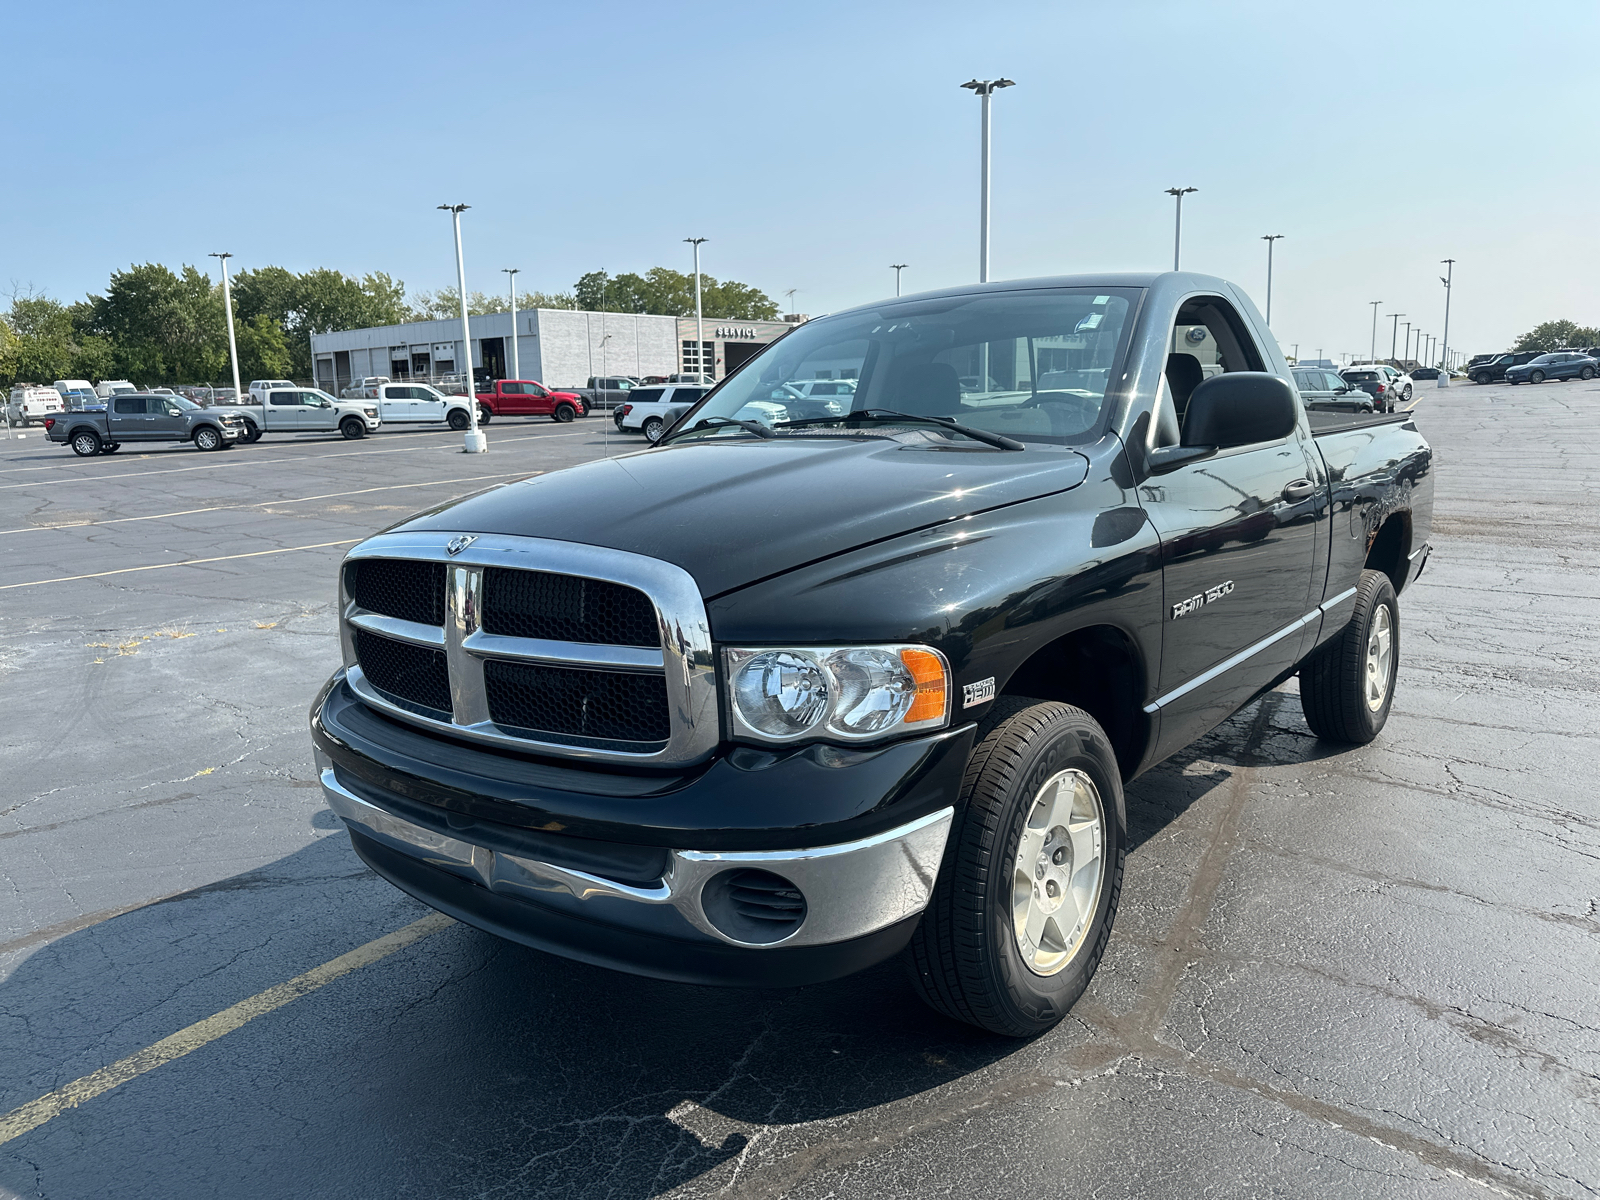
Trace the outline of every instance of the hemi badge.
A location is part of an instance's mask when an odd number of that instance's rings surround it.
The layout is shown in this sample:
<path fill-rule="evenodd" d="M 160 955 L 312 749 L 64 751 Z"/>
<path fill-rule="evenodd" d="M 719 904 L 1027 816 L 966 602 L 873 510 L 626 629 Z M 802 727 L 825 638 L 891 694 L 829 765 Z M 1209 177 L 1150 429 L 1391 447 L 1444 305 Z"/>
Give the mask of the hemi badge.
<path fill-rule="evenodd" d="M 963 708 L 970 707 L 991 701 L 995 696 L 995 678 L 991 676 L 983 680 L 963 685 Z"/>

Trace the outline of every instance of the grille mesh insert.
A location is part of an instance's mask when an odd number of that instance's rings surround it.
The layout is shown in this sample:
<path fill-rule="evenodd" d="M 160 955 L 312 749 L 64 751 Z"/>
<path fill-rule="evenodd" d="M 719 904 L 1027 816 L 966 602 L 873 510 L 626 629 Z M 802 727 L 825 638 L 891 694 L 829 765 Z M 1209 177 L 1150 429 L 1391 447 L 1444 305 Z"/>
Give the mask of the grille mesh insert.
<path fill-rule="evenodd" d="M 547 666 L 491 659 L 484 662 L 484 678 L 490 717 L 496 724 L 578 738 L 635 743 L 660 743 L 670 738 L 671 728 L 664 676 Z"/>
<path fill-rule="evenodd" d="M 611 582 L 547 572 L 490 567 L 483 572 L 482 628 L 492 634 L 596 644 L 659 648 L 659 627 L 654 606 L 643 591 Z"/>
<path fill-rule="evenodd" d="M 433 562 L 375 558 L 357 560 L 347 564 L 345 570 L 345 590 L 358 606 L 371 612 L 399 619 L 443 627 L 445 615 L 445 564 Z"/>
<path fill-rule="evenodd" d="M 363 673 L 371 684 L 392 699 L 410 707 L 430 710 L 425 714 L 445 721 L 450 719 L 452 707 L 445 652 L 399 641 L 357 629 L 354 638 L 357 657 Z"/>

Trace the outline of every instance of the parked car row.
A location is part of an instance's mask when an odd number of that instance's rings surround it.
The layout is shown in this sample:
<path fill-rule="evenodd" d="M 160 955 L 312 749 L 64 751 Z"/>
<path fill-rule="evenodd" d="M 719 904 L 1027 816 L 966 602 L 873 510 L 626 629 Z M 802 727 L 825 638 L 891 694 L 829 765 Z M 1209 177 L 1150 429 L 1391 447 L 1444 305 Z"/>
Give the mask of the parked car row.
<path fill-rule="evenodd" d="M 1600 373 L 1600 347 L 1564 349 L 1550 352 L 1526 351 L 1474 356 L 1466 365 L 1466 374 L 1475 384 L 1487 384 L 1498 381 L 1539 383 L 1548 379 L 1591 378 Z"/>

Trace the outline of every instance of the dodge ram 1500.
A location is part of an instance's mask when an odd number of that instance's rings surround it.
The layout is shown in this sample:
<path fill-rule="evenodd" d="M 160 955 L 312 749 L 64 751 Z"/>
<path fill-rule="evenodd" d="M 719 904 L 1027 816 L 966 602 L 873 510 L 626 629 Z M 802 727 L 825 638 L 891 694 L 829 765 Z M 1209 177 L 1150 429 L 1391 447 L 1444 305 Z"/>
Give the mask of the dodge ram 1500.
<path fill-rule="evenodd" d="M 672 980 L 766 986 L 830 979 L 903 954 L 919 992 L 936 1010 L 1003 1035 L 1030 1036 L 1059 1021 L 1088 984 L 1111 934 L 1129 845 L 1122 787 L 1297 671 L 1308 726 L 1330 742 L 1365 743 L 1382 731 L 1393 701 L 1400 651 L 1398 598 L 1425 565 L 1432 505 L 1431 451 L 1410 415 L 1307 413 L 1266 324 L 1240 288 L 1207 275 L 1168 273 L 1070 277 L 980 285 L 884 301 L 809 322 L 748 361 L 641 452 L 543 475 L 424 513 L 356 546 L 340 569 L 342 664 L 315 699 L 310 720 L 321 784 L 363 861 L 400 888 L 458 919 L 533 947 L 608 967 Z M 857 381 L 845 412 L 775 416 L 772 389 L 845 370 Z"/>

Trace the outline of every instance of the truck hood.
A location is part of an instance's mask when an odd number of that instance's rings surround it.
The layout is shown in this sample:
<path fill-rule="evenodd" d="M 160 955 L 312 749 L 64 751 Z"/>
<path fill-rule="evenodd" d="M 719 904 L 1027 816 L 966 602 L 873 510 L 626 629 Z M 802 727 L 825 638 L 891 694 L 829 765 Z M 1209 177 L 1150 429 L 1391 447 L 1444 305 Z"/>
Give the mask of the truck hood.
<path fill-rule="evenodd" d="M 1070 448 L 1040 445 L 1021 452 L 967 446 L 937 447 L 921 441 L 820 437 L 753 441 L 733 440 L 680 444 L 597 461 L 491 490 L 418 515 L 396 529 L 522 535 L 604 546 L 665 560 L 688 570 L 707 598 L 869 543 L 978 512 L 1070 489 L 1085 480 L 1089 460 Z"/>

